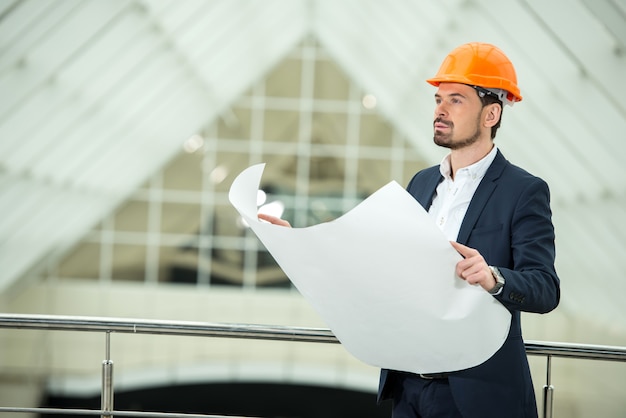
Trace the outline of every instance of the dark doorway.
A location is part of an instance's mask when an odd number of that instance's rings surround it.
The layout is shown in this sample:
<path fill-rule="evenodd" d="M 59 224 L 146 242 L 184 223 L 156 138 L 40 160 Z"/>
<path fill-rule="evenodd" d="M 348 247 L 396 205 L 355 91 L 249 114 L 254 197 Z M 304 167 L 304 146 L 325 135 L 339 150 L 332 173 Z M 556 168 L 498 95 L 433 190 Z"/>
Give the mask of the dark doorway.
<path fill-rule="evenodd" d="M 230 383 L 226 384 L 206 384 L 184 385 L 143 389 L 114 393 L 114 409 L 122 411 L 142 411 L 246 416 L 270 418 L 366 418 L 391 417 L 390 407 L 387 403 L 376 405 L 376 394 L 351 390 L 309 385 L 298 385 L 267 383 Z M 100 395 L 88 398 L 48 396 L 41 407 L 57 408 L 100 409 Z M 59 417 L 59 415 L 44 416 L 50 418 Z M 70 417 L 78 417 L 74 414 Z"/>

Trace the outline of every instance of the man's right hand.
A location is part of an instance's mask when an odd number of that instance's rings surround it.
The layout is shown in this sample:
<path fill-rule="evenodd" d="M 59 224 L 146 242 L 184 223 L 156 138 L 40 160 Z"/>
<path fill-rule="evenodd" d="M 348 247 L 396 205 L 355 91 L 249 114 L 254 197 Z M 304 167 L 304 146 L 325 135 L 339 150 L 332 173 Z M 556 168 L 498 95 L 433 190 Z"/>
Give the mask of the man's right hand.
<path fill-rule="evenodd" d="M 281 226 L 290 227 L 291 227 L 290 223 L 287 221 L 282 219 L 275 216 L 269 215 L 268 214 L 258 213 L 258 218 L 262 220 L 266 221 L 272 224 Z"/>

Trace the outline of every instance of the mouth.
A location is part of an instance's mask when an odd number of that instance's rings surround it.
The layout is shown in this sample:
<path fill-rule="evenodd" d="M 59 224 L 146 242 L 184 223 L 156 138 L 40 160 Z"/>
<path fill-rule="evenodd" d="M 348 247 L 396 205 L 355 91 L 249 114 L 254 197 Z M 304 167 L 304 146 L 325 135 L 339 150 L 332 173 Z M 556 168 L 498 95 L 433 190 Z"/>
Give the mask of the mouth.
<path fill-rule="evenodd" d="M 433 124 L 435 130 L 443 130 L 448 129 L 451 127 L 451 123 L 447 122 L 444 122 L 439 120 L 435 120 L 435 121 Z"/>

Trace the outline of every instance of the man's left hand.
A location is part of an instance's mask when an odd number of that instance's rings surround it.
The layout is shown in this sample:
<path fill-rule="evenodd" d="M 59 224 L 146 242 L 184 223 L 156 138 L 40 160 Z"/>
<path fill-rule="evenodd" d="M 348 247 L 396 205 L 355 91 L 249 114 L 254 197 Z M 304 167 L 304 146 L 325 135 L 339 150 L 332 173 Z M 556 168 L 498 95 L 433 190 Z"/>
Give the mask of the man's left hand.
<path fill-rule="evenodd" d="M 488 265 L 482 256 L 477 250 L 458 243 L 451 241 L 452 246 L 465 258 L 456 264 L 456 272 L 457 276 L 471 284 L 480 286 L 487 291 L 491 290 L 496 285 L 496 281 L 488 266 Z"/>

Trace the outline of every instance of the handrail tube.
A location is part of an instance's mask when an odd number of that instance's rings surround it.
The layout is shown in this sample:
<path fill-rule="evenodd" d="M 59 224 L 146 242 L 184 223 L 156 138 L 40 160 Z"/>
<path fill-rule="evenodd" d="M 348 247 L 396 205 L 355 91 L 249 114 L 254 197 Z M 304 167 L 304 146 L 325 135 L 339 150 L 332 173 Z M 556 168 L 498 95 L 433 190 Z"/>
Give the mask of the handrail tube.
<path fill-rule="evenodd" d="M 543 409 L 542 418 L 553 418 L 553 408 L 554 388 L 551 384 L 551 378 L 552 356 L 547 354 L 546 375 L 546 383 L 543 387 Z"/>
<path fill-rule="evenodd" d="M 244 324 L 234 324 L 182 321 L 173 321 L 115 318 L 22 314 L 0 314 L 0 328 L 83 331 L 92 332 L 109 332 L 193 336 L 200 336 L 281 340 L 294 340 L 304 342 L 318 342 L 335 343 L 339 342 L 329 329 L 285 326 Z"/>
<path fill-rule="evenodd" d="M 23 413 L 55 414 L 72 415 L 88 415 L 99 416 L 105 413 L 109 416 L 148 418 L 255 418 L 250 416 L 214 415 L 177 413 L 134 411 L 109 411 L 85 409 L 59 408 L 37 408 L 15 407 L 0 407 L 0 413 L 8 412 Z"/>
<path fill-rule="evenodd" d="M 102 380 L 101 403 L 101 410 L 109 412 L 113 410 L 113 398 L 114 394 L 113 385 L 113 363 L 110 357 L 110 331 L 106 331 L 105 352 L 105 359 L 102 364 Z M 112 416 L 109 414 L 100 416 L 103 418 L 108 418 Z"/>
<path fill-rule="evenodd" d="M 101 415 L 102 418 L 108 418 L 112 416 L 109 412 L 113 411 L 113 398 L 114 394 L 113 385 L 113 362 L 110 360 L 104 360 L 102 364 L 102 380 L 101 403 L 101 407 L 102 411 L 106 411 L 106 414 Z"/>
<path fill-rule="evenodd" d="M 572 343 L 556 342 L 545 342 L 526 340 L 525 345 L 527 354 L 532 355 L 537 355 L 572 358 L 583 359 L 613 361 L 626 362 L 626 347 Z"/>
<path fill-rule="evenodd" d="M 136 411 L 113 411 L 113 402 L 112 361 L 110 359 L 110 332 L 128 333 L 239 338 L 309 342 L 340 343 L 330 329 L 298 327 L 243 324 L 233 324 L 181 321 L 171 321 L 116 318 L 22 314 L 0 314 L 0 328 L 106 332 L 106 359 L 103 363 L 103 381 L 101 410 L 76 410 L 45 408 L 12 408 L 0 407 L 0 412 L 35 412 L 53 414 L 66 414 L 99 415 L 103 418 L 112 418 L 116 416 L 152 418 L 222 418 L 222 416 L 209 415 L 177 414 Z M 527 355 L 543 355 L 547 357 L 547 383 L 544 387 L 543 418 L 551 418 L 553 410 L 553 396 L 554 388 L 550 383 L 552 357 L 562 357 L 582 359 L 607 360 L 626 362 L 626 347 L 608 346 L 554 342 L 525 341 Z"/>
<path fill-rule="evenodd" d="M 138 319 L 48 315 L 24 314 L 0 314 L 0 328 L 79 331 L 96 332 L 113 332 L 126 333 L 239 338 L 309 342 L 340 343 L 330 329 L 269 325 L 212 323 L 204 322 L 152 320 Z M 571 358 L 616 361 L 626 362 L 626 347 L 554 342 L 526 341 L 525 345 L 527 354 Z"/>

